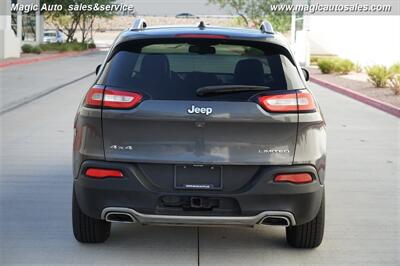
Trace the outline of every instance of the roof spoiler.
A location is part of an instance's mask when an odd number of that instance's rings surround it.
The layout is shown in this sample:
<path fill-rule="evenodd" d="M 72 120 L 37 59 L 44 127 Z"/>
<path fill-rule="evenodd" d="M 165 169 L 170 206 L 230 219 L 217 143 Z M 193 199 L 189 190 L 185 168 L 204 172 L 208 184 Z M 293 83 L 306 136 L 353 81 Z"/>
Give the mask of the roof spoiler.
<path fill-rule="evenodd" d="M 147 25 L 146 21 L 142 18 L 137 18 L 139 19 L 134 19 L 132 23 L 132 25 L 130 29 L 131 31 L 135 31 L 144 30 L 147 26 Z"/>
<path fill-rule="evenodd" d="M 267 21 L 263 21 L 260 26 L 260 29 L 262 33 L 274 34 L 275 33 L 272 26 L 270 22 Z"/>

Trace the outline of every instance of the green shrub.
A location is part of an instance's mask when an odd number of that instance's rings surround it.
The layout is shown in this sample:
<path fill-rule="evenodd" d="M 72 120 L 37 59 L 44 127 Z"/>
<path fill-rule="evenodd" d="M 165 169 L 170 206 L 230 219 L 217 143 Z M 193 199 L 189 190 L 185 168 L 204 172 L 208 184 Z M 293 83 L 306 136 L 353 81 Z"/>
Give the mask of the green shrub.
<path fill-rule="evenodd" d="M 40 47 L 42 51 L 58 51 L 59 49 L 63 44 L 61 43 L 47 43 L 45 44 L 40 44 L 39 47 Z"/>
<path fill-rule="evenodd" d="M 55 51 L 59 52 L 74 51 L 83 51 L 88 49 L 88 44 L 84 43 L 80 43 L 73 41 L 75 42 L 65 43 L 57 43 L 41 44 L 40 47 L 43 51 Z"/>
<path fill-rule="evenodd" d="M 58 48 L 63 44 L 55 43 L 48 43 L 44 44 L 40 44 L 39 46 L 42 51 L 58 51 Z"/>
<path fill-rule="evenodd" d="M 69 50 L 67 45 L 65 44 L 61 44 L 58 48 L 57 46 L 57 51 L 62 52 L 67 52 Z"/>
<path fill-rule="evenodd" d="M 39 46 L 42 51 L 46 51 L 51 50 L 49 48 L 51 44 L 40 44 Z"/>
<path fill-rule="evenodd" d="M 59 50 L 66 51 L 82 51 L 87 49 L 87 44 L 83 43 L 79 43 L 75 41 L 68 43 L 61 44 L 63 45 L 59 47 Z"/>
<path fill-rule="evenodd" d="M 318 56 L 310 56 L 310 64 L 313 65 L 317 65 L 319 60 L 322 59 Z"/>
<path fill-rule="evenodd" d="M 33 46 L 29 44 L 24 44 L 24 46 L 23 44 L 21 48 L 23 52 L 24 53 L 31 53 L 32 51 Z"/>
<path fill-rule="evenodd" d="M 96 44 L 94 42 L 90 42 L 88 45 L 89 50 L 90 49 L 92 49 L 96 48 Z"/>
<path fill-rule="evenodd" d="M 73 51 L 79 51 L 80 49 L 80 47 L 78 43 L 76 42 L 71 43 L 68 47 L 68 50 Z"/>
<path fill-rule="evenodd" d="M 386 66 L 382 65 L 373 65 L 375 66 L 367 67 L 366 69 L 369 79 L 370 82 L 376 87 L 384 87 L 386 86 L 388 81 L 391 77 L 392 75 L 388 68 Z"/>
<path fill-rule="evenodd" d="M 32 48 L 31 53 L 40 54 L 41 54 L 42 51 L 39 46 L 35 46 L 33 47 Z"/>
<path fill-rule="evenodd" d="M 397 64 L 393 64 L 389 69 L 389 71 L 393 74 L 400 74 L 400 63 L 395 63 Z"/>
<path fill-rule="evenodd" d="M 335 60 L 333 59 L 322 59 L 317 61 L 319 62 L 317 63 L 319 68 L 323 74 L 327 74 L 331 73 L 335 70 L 336 64 Z"/>
<path fill-rule="evenodd" d="M 329 59 L 336 59 L 337 57 L 338 56 L 330 55 L 314 55 L 310 56 L 310 64 L 313 65 L 318 65 L 318 63 L 320 60 Z"/>
<path fill-rule="evenodd" d="M 347 74 L 354 70 L 354 63 L 351 61 L 347 59 L 336 59 L 335 62 L 335 67 L 334 71 L 339 73 L 342 74 Z"/>
<path fill-rule="evenodd" d="M 395 95 L 400 95 L 400 74 L 394 74 L 390 80 L 388 82 L 389 86 L 393 91 Z"/>
<path fill-rule="evenodd" d="M 361 73 L 363 69 L 361 65 L 358 63 L 357 62 L 354 66 L 354 71 L 358 73 Z"/>

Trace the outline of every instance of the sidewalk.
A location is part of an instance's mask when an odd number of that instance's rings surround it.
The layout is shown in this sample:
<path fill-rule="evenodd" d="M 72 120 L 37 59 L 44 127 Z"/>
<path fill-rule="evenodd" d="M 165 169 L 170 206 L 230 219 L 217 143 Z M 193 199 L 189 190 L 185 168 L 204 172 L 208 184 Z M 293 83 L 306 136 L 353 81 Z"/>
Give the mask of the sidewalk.
<path fill-rule="evenodd" d="M 82 55 L 93 52 L 98 51 L 98 49 L 94 48 L 96 49 L 91 49 L 84 51 L 75 51 L 59 53 L 55 52 L 54 53 L 48 52 L 50 53 L 34 54 L 21 54 L 21 58 L 11 58 L 0 60 L 0 69 L 12 66 L 19 65 L 23 65 L 28 64 L 45 61 L 57 59 L 67 57 Z"/>
<path fill-rule="evenodd" d="M 394 95 L 393 91 L 389 88 L 375 88 L 372 84 L 367 81 L 367 76 L 363 73 L 351 73 L 347 75 L 329 74 L 322 74 L 318 68 L 312 67 L 308 69 L 310 73 L 310 81 L 337 92 L 379 109 L 395 116 L 400 117 L 400 95 Z"/>

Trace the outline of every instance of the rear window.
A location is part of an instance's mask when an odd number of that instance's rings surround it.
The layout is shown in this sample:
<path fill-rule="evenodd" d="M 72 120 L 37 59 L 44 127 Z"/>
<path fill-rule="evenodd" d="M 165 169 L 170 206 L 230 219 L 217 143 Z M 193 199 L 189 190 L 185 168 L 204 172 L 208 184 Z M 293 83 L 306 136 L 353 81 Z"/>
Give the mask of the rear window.
<path fill-rule="evenodd" d="M 55 37 L 56 35 L 56 33 L 54 32 L 48 32 L 44 33 L 44 36 L 47 37 Z"/>
<path fill-rule="evenodd" d="M 207 44 L 209 43 L 180 42 L 178 43 L 158 43 L 130 46 L 125 44 L 123 48 L 116 52 L 108 63 L 100 83 L 104 85 L 125 90 L 139 92 L 152 99 L 170 100 L 246 100 L 258 92 L 240 92 L 215 95 L 197 96 L 196 89 L 207 86 L 230 85 L 242 85 L 265 86 L 273 90 L 279 90 L 302 89 L 304 85 L 293 63 L 276 47 L 266 44 L 262 48 L 248 45 L 221 43 Z"/>

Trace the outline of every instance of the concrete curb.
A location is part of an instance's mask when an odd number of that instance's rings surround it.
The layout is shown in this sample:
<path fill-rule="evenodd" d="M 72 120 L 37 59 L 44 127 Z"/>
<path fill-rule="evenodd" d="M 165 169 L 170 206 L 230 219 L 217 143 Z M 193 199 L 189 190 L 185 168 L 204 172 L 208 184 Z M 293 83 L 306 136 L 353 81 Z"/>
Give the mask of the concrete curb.
<path fill-rule="evenodd" d="M 379 100 L 375 99 L 354 91 L 350 89 L 325 81 L 324 81 L 312 76 L 310 76 L 310 81 L 317 84 L 347 96 L 366 104 L 388 113 L 397 117 L 400 117 L 400 108 L 388 103 L 383 102 Z"/>
<path fill-rule="evenodd" d="M 24 65 L 29 64 L 46 61 L 62 58 L 75 56 L 87 54 L 99 50 L 96 48 L 94 49 L 90 49 L 85 51 L 79 52 L 66 52 L 54 54 L 51 54 L 44 56 L 36 58 L 23 58 L 12 60 L 5 62 L 0 62 L 0 69 L 18 65 Z"/>

